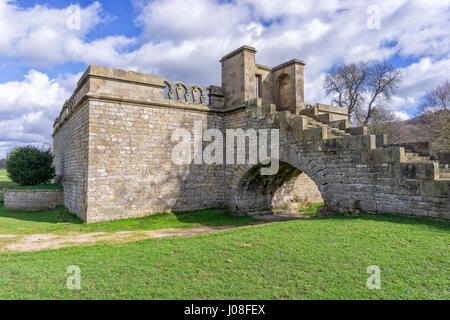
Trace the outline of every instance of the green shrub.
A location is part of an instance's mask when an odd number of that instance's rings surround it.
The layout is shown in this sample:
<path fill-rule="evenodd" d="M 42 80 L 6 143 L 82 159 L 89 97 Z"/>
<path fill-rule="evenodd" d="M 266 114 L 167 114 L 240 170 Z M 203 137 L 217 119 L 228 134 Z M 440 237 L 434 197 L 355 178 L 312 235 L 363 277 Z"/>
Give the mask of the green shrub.
<path fill-rule="evenodd" d="M 25 147 L 17 147 L 9 154 L 6 163 L 6 167 L 9 176 L 15 183 L 26 186 L 47 183 L 55 176 L 55 170 L 52 164 L 52 156 L 50 151 L 41 150 L 33 146 L 27 146 Z"/>

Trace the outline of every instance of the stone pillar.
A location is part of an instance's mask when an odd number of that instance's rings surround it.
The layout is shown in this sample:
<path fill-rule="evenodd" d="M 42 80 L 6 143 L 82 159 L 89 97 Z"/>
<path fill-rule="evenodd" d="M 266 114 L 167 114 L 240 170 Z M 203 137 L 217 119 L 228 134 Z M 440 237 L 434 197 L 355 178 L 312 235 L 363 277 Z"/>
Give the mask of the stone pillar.
<path fill-rule="evenodd" d="M 241 105 L 245 102 L 256 97 L 255 80 L 256 69 L 255 56 L 256 52 L 255 48 L 248 46 L 242 46 L 242 47 L 223 57 L 220 61 L 222 65 L 222 86 L 224 90 L 225 98 L 225 105 L 227 109 L 234 106 Z"/>
<path fill-rule="evenodd" d="M 273 94 L 275 102 L 279 111 L 285 110 L 289 110 L 294 113 L 299 110 L 305 108 L 304 101 L 304 67 L 305 63 L 302 60 L 294 59 L 272 69 L 274 83 L 273 84 L 274 92 Z"/>
<path fill-rule="evenodd" d="M 209 106 L 213 109 L 222 110 L 224 107 L 224 91 L 222 87 L 214 86 L 210 86 L 206 89 L 209 89 L 209 95 L 208 93 L 209 99 Z"/>

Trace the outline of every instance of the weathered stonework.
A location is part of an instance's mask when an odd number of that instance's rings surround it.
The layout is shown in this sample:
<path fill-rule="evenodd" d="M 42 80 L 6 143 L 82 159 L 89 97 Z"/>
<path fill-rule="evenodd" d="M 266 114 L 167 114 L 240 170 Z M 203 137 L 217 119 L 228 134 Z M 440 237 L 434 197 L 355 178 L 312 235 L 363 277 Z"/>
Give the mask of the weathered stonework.
<path fill-rule="evenodd" d="M 349 128 L 347 109 L 319 104 L 313 106 L 304 104 L 303 61 L 293 60 L 274 68 L 262 66 L 255 63 L 255 49 L 245 46 L 222 58 L 222 87 L 213 86 L 202 88 L 196 85 L 188 86 L 180 82 L 170 83 L 162 77 L 96 66 L 90 66 L 78 83 L 78 88 L 64 106 L 54 125 L 54 149 L 56 170 L 64 187 L 64 202 L 69 209 L 86 221 L 91 222 L 142 216 L 165 211 L 178 211 L 225 206 L 236 214 L 273 213 L 286 202 L 295 199 L 315 202 L 323 199 L 325 211 L 348 211 L 387 212 L 450 219 L 450 184 L 448 166 L 422 154 L 423 146 L 389 146 L 384 136 L 367 135 L 367 128 Z M 225 129 L 280 129 L 280 171 L 275 176 L 260 176 L 258 166 L 246 164 L 203 164 L 177 165 L 171 161 L 171 151 L 178 141 L 172 141 L 171 136 L 175 129 L 193 130 L 195 121 L 201 121 L 203 129 L 216 128 L 225 134 Z M 210 142 L 203 142 L 204 148 Z M 413 151 L 420 147 L 420 152 Z"/>
<path fill-rule="evenodd" d="M 64 197 L 63 190 L 35 190 L 13 189 L 4 189 L 4 207 L 7 209 L 19 210 L 32 211 L 36 211 L 57 208 L 55 207 L 64 205 Z"/>

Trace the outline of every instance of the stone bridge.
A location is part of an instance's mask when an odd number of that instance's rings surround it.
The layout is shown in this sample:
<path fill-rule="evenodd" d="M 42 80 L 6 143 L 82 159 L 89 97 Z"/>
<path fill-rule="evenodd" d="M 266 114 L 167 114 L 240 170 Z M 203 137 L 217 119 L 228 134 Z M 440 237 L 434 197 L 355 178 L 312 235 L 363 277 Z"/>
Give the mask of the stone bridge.
<path fill-rule="evenodd" d="M 143 216 L 159 212 L 193 210 L 214 207 L 226 207 L 236 214 L 275 214 L 292 210 L 289 205 L 301 202 L 324 202 L 322 211 L 335 212 L 382 212 L 450 219 L 450 172 L 447 164 L 431 158 L 426 144 L 389 145 L 385 136 L 367 135 L 367 128 L 350 128 L 346 109 L 320 104 L 310 105 L 304 104 L 303 62 L 295 59 L 272 68 L 255 63 L 255 48 L 244 46 L 222 58 L 222 86 L 204 87 L 169 81 L 163 77 L 91 65 L 78 82 L 77 89 L 64 105 L 54 124 L 54 151 L 56 172 L 64 188 L 64 202 L 67 207 L 87 222 L 92 222 Z M 215 163 L 209 164 L 195 161 L 185 164 L 175 164 L 171 156 L 174 147 L 179 141 L 172 136 L 175 129 L 187 129 L 193 132 L 192 157 L 211 143 L 208 139 L 198 141 L 196 131 L 214 128 L 223 133 L 228 129 L 279 129 L 279 170 L 276 175 L 260 175 L 261 165 L 249 164 L 249 149 L 246 150 L 246 164 Z M 226 151 L 224 143 L 222 152 L 226 159 Z M 202 123 L 200 128 L 195 128 L 195 123 Z"/>
<path fill-rule="evenodd" d="M 241 213 L 251 213 L 274 212 L 274 196 L 281 187 L 303 173 L 313 181 L 320 191 L 324 204 L 323 210 L 331 212 L 354 212 L 360 210 L 371 213 L 384 212 L 449 219 L 450 215 L 450 173 L 448 166 L 430 158 L 421 144 L 413 144 L 402 146 L 393 146 L 388 144 L 384 135 L 368 135 L 365 128 L 349 128 L 346 120 L 329 121 L 336 115 L 340 116 L 340 110 L 334 107 L 319 105 L 294 112 L 288 111 L 276 111 L 276 105 L 263 106 L 259 98 L 247 104 L 245 111 L 231 116 L 229 128 L 276 128 L 280 130 L 280 172 L 276 175 L 261 176 L 257 166 L 241 165 L 230 165 L 226 166 L 227 186 L 227 206 L 231 211 Z M 283 201 L 291 201 L 292 194 L 286 194 Z"/>

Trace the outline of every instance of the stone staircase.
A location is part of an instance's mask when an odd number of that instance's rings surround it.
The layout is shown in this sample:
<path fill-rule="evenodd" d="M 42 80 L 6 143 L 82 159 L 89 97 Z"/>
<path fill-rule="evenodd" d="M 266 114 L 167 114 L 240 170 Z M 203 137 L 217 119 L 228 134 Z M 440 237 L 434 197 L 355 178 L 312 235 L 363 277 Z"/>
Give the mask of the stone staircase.
<path fill-rule="evenodd" d="M 356 128 L 349 128 L 348 120 L 342 120 L 327 121 L 333 118 L 323 114 L 318 117 L 311 108 L 298 110 L 294 113 L 290 111 L 276 111 L 276 107 L 274 104 L 263 106 L 258 100 L 257 107 L 261 109 L 263 113 L 268 113 L 280 121 L 280 127 L 284 125 L 290 127 L 292 133 L 300 140 L 316 140 L 347 139 L 357 136 L 368 136 L 366 127 Z M 386 162 L 399 163 L 404 166 L 415 166 L 414 170 L 421 171 L 432 171 L 433 180 L 450 180 L 450 171 L 449 164 L 442 164 L 430 157 L 430 155 L 412 151 L 414 149 L 412 145 L 405 144 L 401 146 L 390 145 L 385 142 L 385 137 L 381 136 L 377 136 L 376 149 L 370 149 L 369 152 L 373 153 L 372 157 L 378 158 L 380 162 Z"/>
<path fill-rule="evenodd" d="M 308 128 L 314 128 L 325 127 L 327 130 L 327 136 L 330 138 L 341 137 L 346 136 L 350 136 L 351 134 L 346 132 L 346 131 L 333 127 L 326 123 L 322 121 L 319 121 L 311 117 L 307 116 L 305 117 L 308 117 L 308 125 L 307 123 Z"/>
<path fill-rule="evenodd" d="M 440 164 L 439 167 L 440 180 L 450 180 L 450 171 L 449 164 Z"/>
<path fill-rule="evenodd" d="M 405 152 L 405 154 L 406 158 L 405 163 L 433 163 L 437 161 L 431 159 L 430 157 L 420 156 L 420 154 L 416 152 Z"/>

